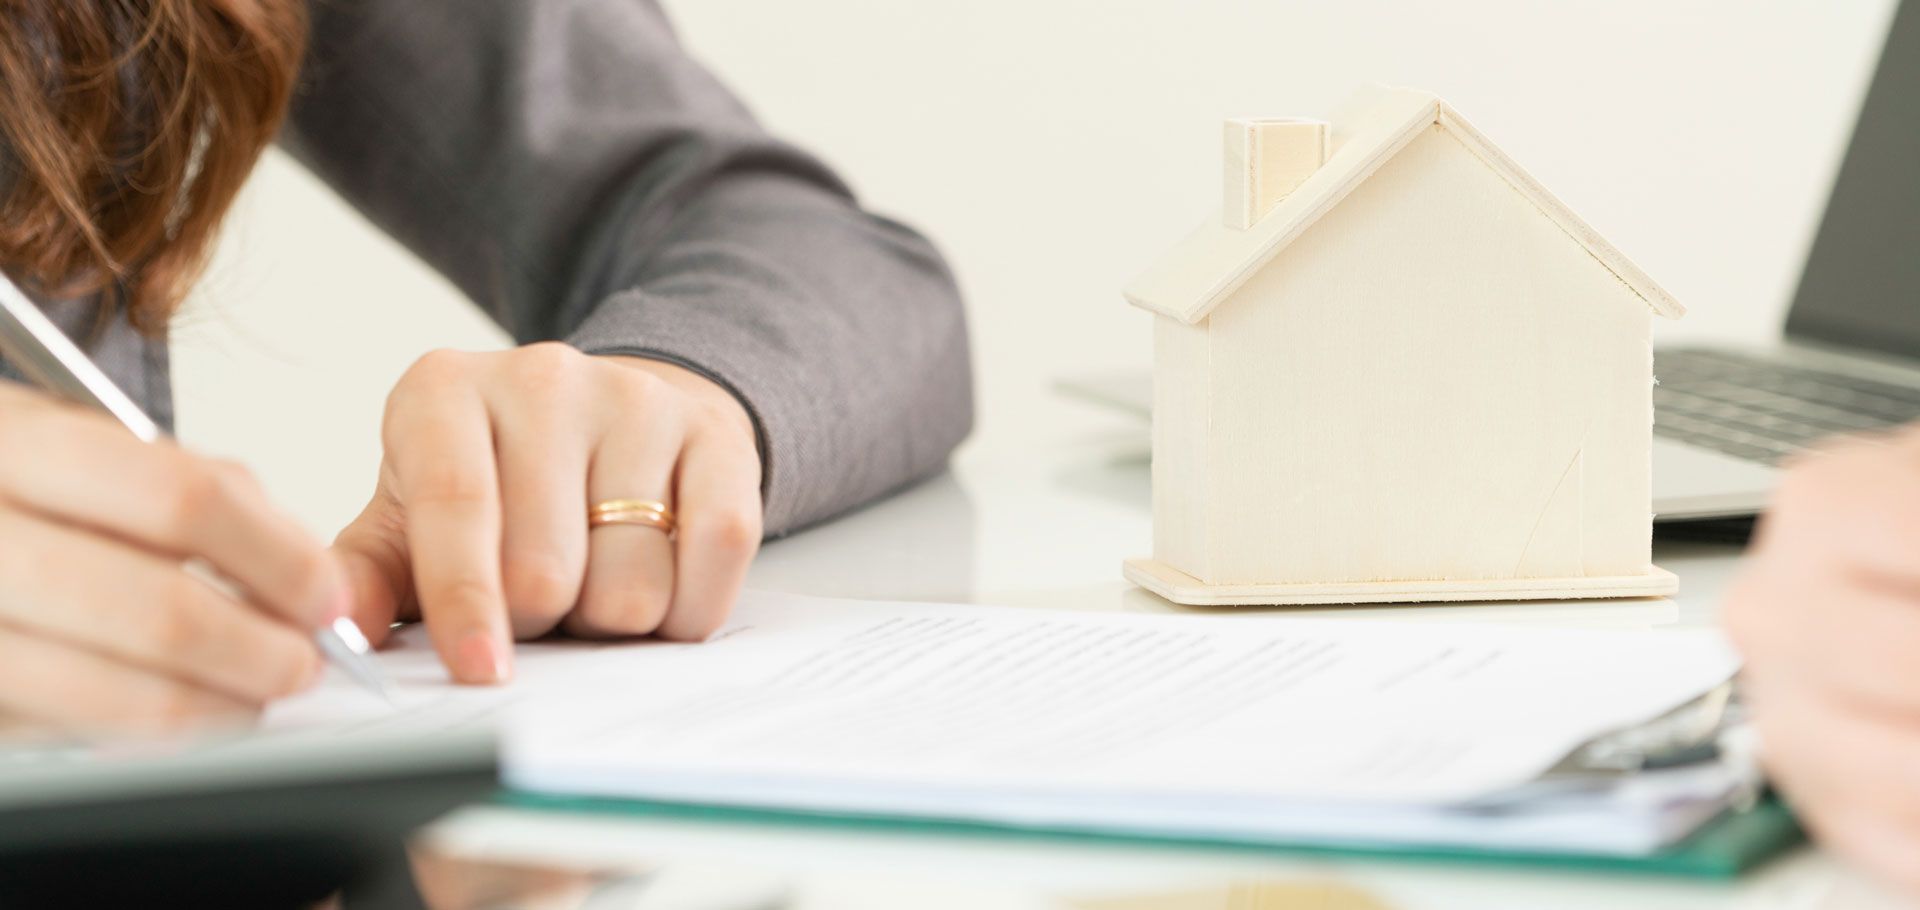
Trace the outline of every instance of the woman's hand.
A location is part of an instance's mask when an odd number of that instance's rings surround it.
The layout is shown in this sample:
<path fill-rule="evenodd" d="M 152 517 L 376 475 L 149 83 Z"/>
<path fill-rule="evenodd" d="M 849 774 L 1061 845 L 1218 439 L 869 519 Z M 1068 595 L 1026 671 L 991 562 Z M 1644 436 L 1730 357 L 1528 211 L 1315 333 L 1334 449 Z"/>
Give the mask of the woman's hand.
<path fill-rule="evenodd" d="M 347 613 L 350 605 L 344 577 L 327 551 L 268 503 L 260 488 L 242 468 L 189 454 L 169 443 L 145 444 L 108 418 L 54 401 L 10 382 L 0 382 L 0 616 L 0 713 L 9 727 L 68 732 L 152 732 L 250 717 L 265 701 L 297 691 L 316 675 L 320 660 L 310 632 Z M 196 559 L 234 585 L 215 585 L 185 566 Z"/>
<path fill-rule="evenodd" d="M 383 433 L 385 456 L 374 499 L 335 542 L 356 591 L 356 617 L 373 635 L 396 619 L 423 619 L 442 660 L 459 682 L 491 683 L 511 676 L 511 640 L 537 637 L 556 629 L 588 637 L 656 635 L 677 640 L 701 640 L 723 624 L 761 537 L 760 466 L 751 419 L 730 393 L 692 371 L 641 358 L 590 356 L 558 343 L 543 343 L 497 353 L 435 352 L 415 363 L 389 396 Z M 587 528 L 591 504 L 615 499 L 654 500 L 668 505 L 679 517 L 676 534 L 630 524 Z"/>
<path fill-rule="evenodd" d="M 1790 469 L 1760 529 L 1751 558 L 1726 603 L 1726 626 L 1747 658 L 1746 681 L 1768 769 L 1816 834 L 1836 850 L 1914 892 L 1920 892 L 1920 432 L 1911 429 L 1889 439 L 1853 441 L 1806 459 Z"/>

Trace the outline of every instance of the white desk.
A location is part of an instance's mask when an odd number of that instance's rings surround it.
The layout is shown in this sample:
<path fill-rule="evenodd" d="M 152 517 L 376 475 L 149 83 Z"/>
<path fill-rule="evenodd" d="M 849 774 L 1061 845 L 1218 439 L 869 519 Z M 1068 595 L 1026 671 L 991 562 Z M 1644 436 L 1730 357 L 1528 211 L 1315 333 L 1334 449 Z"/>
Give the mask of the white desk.
<path fill-rule="evenodd" d="M 1297 878 L 1345 881 L 1395 910 L 1622 907 L 1852 908 L 1886 904 L 1885 898 L 1817 852 L 1804 849 L 1735 884 L 1399 862 L 1305 859 L 1252 852 L 775 826 L 618 819 L 476 808 L 447 821 L 435 832 L 462 852 L 619 864 L 665 863 L 663 887 L 687 899 L 633 906 L 712 907 L 759 905 L 697 898 L 784 883 L 798 889 L 793 907 L 1048 907 L 1053 895 Z M 1119 580 L 1121 557 L 1147 552 L 1150 534 L 1144 436 L 1137 427 L 1061 405 L 1056 439 L 1018 452 L 966 450 L 953 473 L 825 527 L 768 546 L 752 574 L 756 587 L 833 596 L 1121 610 L 1180 610 Z M 1738 559 L 1734 547 L 1699 544 L 1660 547 L 1656 559 L 1682 579 L 1676 600 L 1339 609 L 1341 617 L 1441 622 L 1467 619 L 1638 628 L 1681 627 L 1713 623 L 1717 598 Z"/>

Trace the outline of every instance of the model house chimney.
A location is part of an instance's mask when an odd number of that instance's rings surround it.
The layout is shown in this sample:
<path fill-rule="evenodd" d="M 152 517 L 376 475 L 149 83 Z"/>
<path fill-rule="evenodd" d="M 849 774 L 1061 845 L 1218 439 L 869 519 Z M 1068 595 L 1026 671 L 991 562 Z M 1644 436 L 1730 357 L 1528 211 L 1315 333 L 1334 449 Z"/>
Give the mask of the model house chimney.
<path fill-rule="evenodd" d="M 1244 230 L 1253 227 L 1322 165 L 1328 154 L 1329 124 L 1323 121 L 1292 118 L 1236 118 L 1225 121 L 1223 219 L 1227 227 Z"/>

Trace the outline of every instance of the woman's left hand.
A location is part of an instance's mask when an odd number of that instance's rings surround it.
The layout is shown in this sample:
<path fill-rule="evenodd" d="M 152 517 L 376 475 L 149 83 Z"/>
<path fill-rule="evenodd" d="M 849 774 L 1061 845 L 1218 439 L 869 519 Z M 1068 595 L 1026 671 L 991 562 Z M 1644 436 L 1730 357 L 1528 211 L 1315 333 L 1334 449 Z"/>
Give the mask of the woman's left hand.
<path fill-rule="evenodd" d="M 656 635 L 677 640 L 699 640 L 713 633 L 728 616 L 761 538 L 760 463 L 750 416 L 729 392 L 696 373 L 667 363 L 632 357 L 586 355 L 556 342 L 493 353 L 434 352 L 418 360 L 387 399 L 380 480 L 369 506 L 334 542 L 355 590 L 355 619 L 378 641 L 393 620 L 421 619 L 455 680 L 470 683 L 500 682 L 511 676 L 512 642 L 555 630 L 591 637 Z M 674 534 L 641 525 L 612 524 L 588 531 L 590 505 L 619 498 L 664 503 L 678 518 Z"/>

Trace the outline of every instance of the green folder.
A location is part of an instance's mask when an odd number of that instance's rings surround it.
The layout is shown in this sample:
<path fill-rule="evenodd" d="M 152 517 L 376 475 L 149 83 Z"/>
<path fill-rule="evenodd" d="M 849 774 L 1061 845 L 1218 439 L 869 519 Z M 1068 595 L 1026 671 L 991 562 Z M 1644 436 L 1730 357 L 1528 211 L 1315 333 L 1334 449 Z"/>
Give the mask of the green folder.
<path fill-rule="evenodd" d="M 1245 850 L 1319 856 L 1340 856 L 1437 862 L 1507 864 L 1706 878 L 1732 878 L 1803 842 L 1804 835 L 1788 808 L 1771 794 L 1747 811 L 1729 811 L 1679 843 L 1649 855 L 1625 856 L 1556 852 L 1492 851 L 1466 848 L 1342 845 L 1144 835 L 1116 832 L 1006 826 L 982 822 L 685 804 L 644 800 L 552 795 L 511 791 L 498 796 L 500 804 L 531 809 L 580 812 L 748 825 L 829 828 L 1086 842 L 1118 842 L 1188 848 Z"/>

